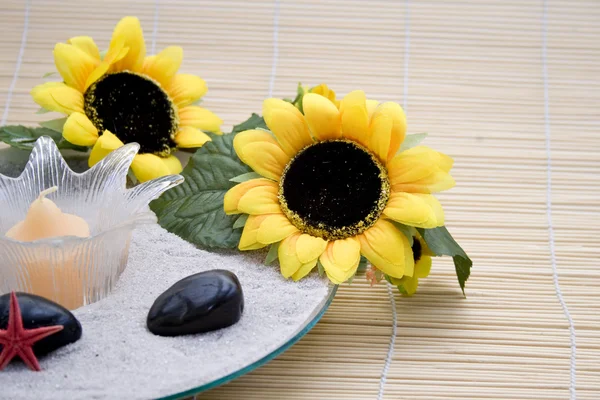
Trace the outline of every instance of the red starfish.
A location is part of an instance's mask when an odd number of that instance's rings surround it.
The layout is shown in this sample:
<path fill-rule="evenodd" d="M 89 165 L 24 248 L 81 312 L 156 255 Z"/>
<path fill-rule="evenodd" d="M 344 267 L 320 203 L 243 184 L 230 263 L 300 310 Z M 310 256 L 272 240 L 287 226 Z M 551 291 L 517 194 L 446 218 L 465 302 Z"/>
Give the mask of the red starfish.
<path fill-rule="evenodd" d="M 41 370 L 39 363 L 33 351 L 32 346 L 38 341 L 57 332 L 61 331 L 64 327 L 60 325 L 30 329 L 24 329 L 21 312 L 15 292 L 11 292 L 9 311 L 9 318 L 6 330 L 0 330 L 0 344 L 4 346 L 0 356 L 0 370 L 4 369 L 17 354 L 31 370 L 37 371 Z"/>

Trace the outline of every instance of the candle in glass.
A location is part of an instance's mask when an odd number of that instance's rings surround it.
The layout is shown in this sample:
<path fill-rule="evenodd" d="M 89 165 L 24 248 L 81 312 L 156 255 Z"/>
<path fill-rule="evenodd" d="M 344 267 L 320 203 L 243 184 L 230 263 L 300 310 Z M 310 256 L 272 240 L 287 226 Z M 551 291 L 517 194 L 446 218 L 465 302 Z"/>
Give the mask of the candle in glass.
<path fill-rule="evenodd" d="M 38 198 L 33 201 L 24 220 L 16 224 L 6 233 L 6 237 L 16 240 L 27 242 L 43 239 L 66 236 L 89 237 L 90 233 L 88 225 L 84 219 L 78 216 L 62 212 L 56 204 L 45 196 L 58 190 L 55 186 L 41 192 Z M 83 304 L 83 285 L 82 278 L 74 266 L 73 255 L 64 254 L 62 260 L 46 260 L 44 254 L 40 251 L 33 260 L 26 265 L 29 287 L 32 293 L 50 299 L 54 298 L 55 288 L 61 295 L 61 304 L 70 309 L 77 308 Z"/>

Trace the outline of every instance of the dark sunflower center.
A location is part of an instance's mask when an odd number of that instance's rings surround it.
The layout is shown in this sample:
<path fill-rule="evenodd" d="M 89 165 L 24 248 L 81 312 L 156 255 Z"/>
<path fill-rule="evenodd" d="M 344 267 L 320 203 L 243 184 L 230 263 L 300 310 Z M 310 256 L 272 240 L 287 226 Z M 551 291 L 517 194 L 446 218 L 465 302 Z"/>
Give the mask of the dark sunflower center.
<path fill-rule="evenodd" d="M 422 255 L 422 247 L 420 241 L 416 238 L 418 237 L 413 237 L 413 243 L 412 248 L 414 261 L 417 262 L 419 261 Z"/>
<path fill-rule="evenodd" d="M 343 238 L 359 234 L 374 224 L 381 214 L 389 197 L 389 182 L 385 168 L 367 149 L 353 142 L 344 140 L 335 140 L 317 143 L 306 148 L 297 154 L 287 165 L 280 182 L 280 201 L 283 211 L 293 224 L 303 232 L 330 240 Z"/>
<path fill-rule="evenodd" d="M 176 145 L 173 139 L 178 127 L 177 113 L 171 100 L 166 93 L 156 82 L 137 74 L 129 72 L 119 72 L 105 75 L 88 88 L 84 95 L 84 108 L 87 116 L 101 133 L 106 129 L 112 132 L 124 143 L 136 142 L 140 144 L 140 153 L 154 153 L 166 156 Z"/>

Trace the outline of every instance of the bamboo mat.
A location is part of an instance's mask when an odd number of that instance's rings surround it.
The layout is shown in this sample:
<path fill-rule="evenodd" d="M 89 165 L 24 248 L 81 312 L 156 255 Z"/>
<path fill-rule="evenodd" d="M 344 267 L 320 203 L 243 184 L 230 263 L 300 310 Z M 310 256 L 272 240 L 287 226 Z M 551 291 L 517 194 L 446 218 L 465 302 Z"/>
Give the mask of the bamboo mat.
<path fill-rule="evenodd" d="M 0 122 L 5 123 L 34 123 L 40 119 L 28 93 L 46 71 L 53 71 L 52 50 L 54 43 L 81 34 L 94 36 L 102 47 L 107 46 L 113 26 L 122 15 L 138 15 L 144 26 L 149 50 L 177 44 L 185 47 L 184 71 L 198 73 L 208 81 L 209 92 L 204 105 L 220 114 L 229 126 L 260 110 L 266 96 L 293 97 L 298 80 L 310 85 L 325 82 L 342 94 L 360 87 L 372 98 L 397 101 L 406 106 L 410 133 L 430 132 L 427 144 L 454 157 L 457 188 L 441 195 L 449 228 L 472 257 L 475 265 L 463 299 L 450 261 L 439 259 L 415 298 L 390 297 L 386 284 L 371 288 L 359 276 L 351 286 L 343 286 L 322 321 L 294 347 L 269 364 L 237 380 L 197 397 L 207 399 L 600 399 L 600 274 L 599 270 L 600 204 L 600 3 L 596 1 L 371 1 L 327 0 L 235 1 L 163 0 L 111 1 L 0 0 Z"/>

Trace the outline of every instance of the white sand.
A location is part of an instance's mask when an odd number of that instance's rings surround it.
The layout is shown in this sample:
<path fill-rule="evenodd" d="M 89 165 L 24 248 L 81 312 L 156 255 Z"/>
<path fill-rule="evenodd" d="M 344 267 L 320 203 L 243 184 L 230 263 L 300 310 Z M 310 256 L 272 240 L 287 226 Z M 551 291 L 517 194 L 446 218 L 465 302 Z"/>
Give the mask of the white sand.
<path fill-rule="evenodd" d="M 283 280 L 277 266 L 262 266 L 265 253 L 241 254 L 235 252 L 216 254 L 200 250 L 156 225 L 150 225 L 137 230 L 133 237 L 128 265 L 114 291 L 108 298 L 73 312 L 83 325 L 83 336 L 78 342 L 63 348 L 40 360 L 43 372 L 30 372 L 21 362 L 12 362 L 0 375 L 0 399 L 140 399 L 153 398 L 178 393 L 212 381 L 250 364 L 276 349 L 294 335 L 327 298 L 328 283 L 315 274 L 299 283 Z M 243 288 L 245 299 L 244 315 L 240 321 L 231 327 L 205 334 L 168 338 L 151 335 L 146 329 L 147 312 L 157 296 L 178 280 L 194 273 L 217 268 L 230 270 L 238 276 Z"/>

